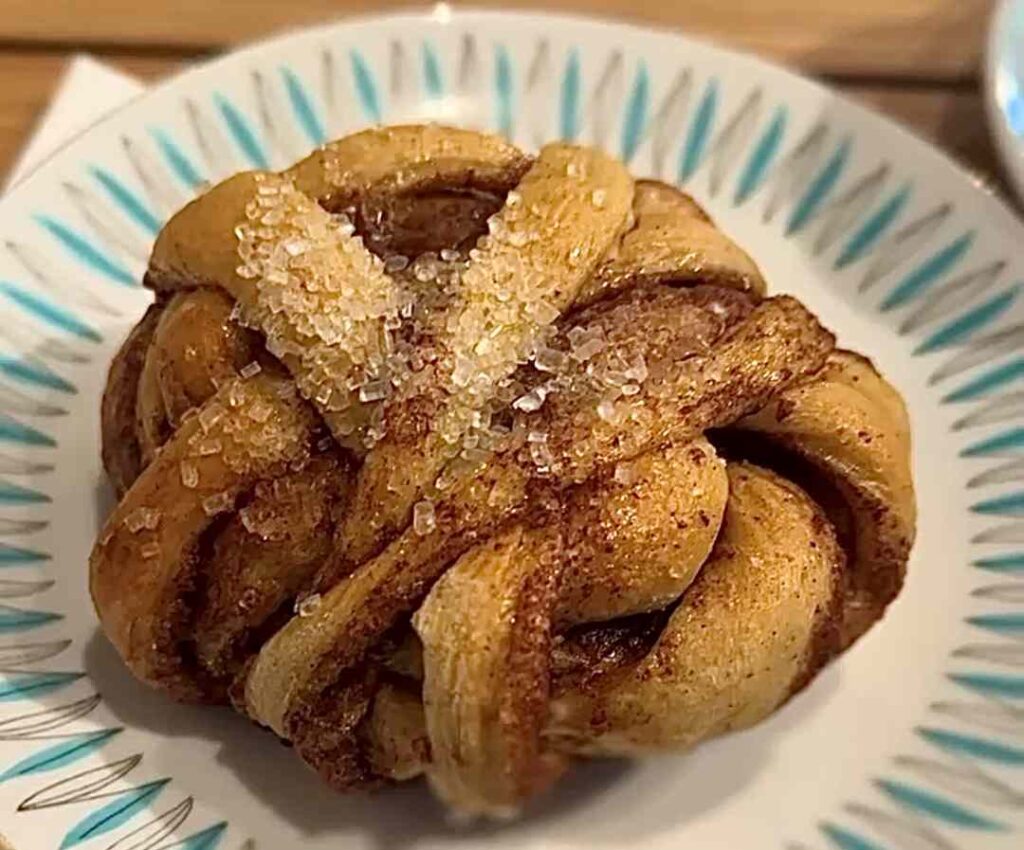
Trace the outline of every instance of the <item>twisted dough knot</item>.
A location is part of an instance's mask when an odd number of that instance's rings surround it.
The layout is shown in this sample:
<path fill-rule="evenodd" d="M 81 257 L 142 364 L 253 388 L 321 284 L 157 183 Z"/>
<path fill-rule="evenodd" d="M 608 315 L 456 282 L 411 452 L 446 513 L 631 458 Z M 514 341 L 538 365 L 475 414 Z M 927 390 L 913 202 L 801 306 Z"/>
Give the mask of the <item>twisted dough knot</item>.
<path fill-rule="evenodd" d="M 593 150 L 555 143 L 531 159 L 496 137 L 436 127 L 402 127 L 362 132 L 326 146 L 284 173 L 240 173 L 177 213 L 158 237 L 145 280 L 158 297 L 114 360 L 103 404 L 104 461 L 121 498 L 91 556 L 91 589 L 105 630 L 135 675 L 179 700 L 227 701 L 294 744 L 299 754 L 339 789 L 426 774 L 445 801 L 470 812 L 502 813 L 551 782 L 572 755 L 635 754 L 689 745 L 767 717 L 876 620 L 899 590 L 915 525 L 906 413 L 898 394 L 858 355 L 834 349 L 833 337 L 794 298 L 766 298 L 759 270 L 685 195 L 663 184 L 632 180 L 622 165 Z"/>

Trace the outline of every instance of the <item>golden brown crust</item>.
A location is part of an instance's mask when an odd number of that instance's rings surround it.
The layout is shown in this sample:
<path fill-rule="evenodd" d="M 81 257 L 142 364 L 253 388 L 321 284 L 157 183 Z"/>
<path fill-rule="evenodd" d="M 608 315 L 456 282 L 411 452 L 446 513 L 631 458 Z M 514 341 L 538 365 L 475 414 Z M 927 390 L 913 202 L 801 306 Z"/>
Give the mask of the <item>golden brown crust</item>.
<path fill-rule="evenodd" d="M 91 590 L 105 630 L 136 676 L 178 699 L 226 701 L 290 742 L 301 757 L 335 788 L 371 787 L 424 773 L 452 807 L 484 814 L 508 814 L 555 779 L 575 754 L 631 754 L 689 745 L 766 717 L 878 618 L 901 584 L 914 524 L 906 416 L 898 397 L 862 358 L 834 350 L 834 337 L 794 298 L 767 298 L 759 269 L 687 195 L 663 183 L 631 180 L 623 166 L 592 150 L 553 144 L 533 160 L 499 138 L 450 128 L 413 126 L 370 130 L 332 143 L 283 173 L 240 173 L 174 215 L 157 239 L 145 281 L 162 294 L 114 361 L 103 404 L 104 464 L 123 498 L 92 553 Z"/>
<path fill-rule="evenodd" d="M 263 346 L 256 335 L 237 324 L 232 317 L 234 304 L 222 291 L 208 287 L 175 294 L 169 301 L 160 319 L 151 346 L 151 355 L 156 354 L 159 389 L 169 429 L 176 429 L 187 412 L 202 405 L 215 393 L 218 386 L 261 357 Z"/>
<path fill-rule="evenodd" d="M 470 814 L 500 814 L 543 788 L 559 771 L 559 760 L 542 753 L 541 733 L 547 718 L 551 626 L 559 575 L 567 553 L 557 524 L 537 530 L 516 526 L 462 556 L 440 579 L 414 617 L 415 628 L 424 645 L 426 729 L 431 742 L 432 759 L 427 776 L 442 799 Z"/>
<path fill-rule="evenodd" d="M 161 390 L 159 350 L 152 343 L 147 350 L 138 379 L 135 416 L 137 441 L 139 446 L 141 466 L 145 467 L 151 462 L 156 452 L 169 436 L 171 432 Z"/>
<path fill-rule="evenodd" d="M 633 204 L 635 225 L 623 236 L 615 254 L 602 265 L 577 298 L 581 304 L 590 303 L 622 289 L 659 283 L 677 285 L 701 283 L 734 288 L 761 296 L 765 295 L 767 287 L 759 269 L 751 258 L 720 230 L 693 200 L 678 189 L 656 181 L 638 181 Z"/>
<path fill-rule="evenodd" d="M 418 776 L 431 757 L 431 748 L 424 718 L 422 696 L 419 687 L 412 684 L 400 685 L 385 683 L 378 691 L 368 715 L 368 724 L 365 730 L 373 772 L 390 781 L 404 781 Z"/>
<path fill-rule="evenodd" d="M 137 477 L 143 466 L 137 428 L 137 403 L 139 383 L 149 347 L 163 308 L 163 304 L 152 304 L 131 331 L 111 363 L 101 405 L 102 456 L 104 467 L 117 495 L 121 497 Z"/>
<path fill-rule="evenodd" d="M 820 663 L 821 613 L 833 610 L 833 600 L 842 594 L 842 554 L 831 528 L 818 507 L 798 488 L 766 471 L 740 463 L 729 467 L 730 495 L 722 532 L 710 558 L 642 662 L 588 682 L 584 688 L 560 693 L 552 707 L 553 727 L 548 731 L 560 747 L 593 754 L 633 754 L 670 747 L 689 747 L 710 736 L 747 727 L 766 717 L 788 698 L 810 664 Z"/>
<path fill-rule="evenodd" d="M 376 787 L 388 778 L 376 770 L 373 756 L 361 735 L 373 706 L 378 683 L 374 669 L 361 668 L 347 672 L 333 687 L 299 708 L 291 718 L 289 739 L 299 756 L 330 786 L 339 790 Z"/>
<path fill-rule="evenodd" d="M 232 509 L 237 499 L 262 479 L 279 477 L 287 464 L 305 461 L 315 425 L 310 411 L 295 395 L 290 383 L 261 375 L 247 381 L 233 380 L 215 395 L 198 415 L 185 422 L 136 480 L 104 526 L 90 559 L 90 590 L 108 636 L 138 678 L 179 698 L 192 700 L 218 697 L 207 677 L 191 665 L 182 650 L 191 613 L 189 599 L 198 579 L 200 540 L 219 514 Z M 250 414 L 258 409 L 260 422 Z"/>
<path fill-rule="evenodd" d="M 824 370 L 811 381 L 789 389 L 756 414 L 737 423 L 738 428 L 756 433 L 805 460 L 833 487 L 841 499 L 852 523 L 848 573 L 849 583 L 843 618 L 843 646 L 849 646 L 879 618 L 901 588 L 915 531 L 916 512 L 910 470 L 910 441 L 909 422 L 903 401 L 866 358 L 846 350 L 833 352 Z"/>
<path fill-rule="evenodd" d="M 172 292 L 201 286 L 230 288 L 242 285 L 235 273 L 239 263 L 234 229 L 245 220 L 245 208 L 255 193 L 261 172 L 242 172 L 218 184 L 186 205 L 167 222 L 156 238 L 145 276 L 145 284 L 158 292 Z"/>
<path fill-rule="evenodd" d="M 349 462 L 331 450 L 314 456 L 306 466 L 271 480 L 259 481 L 245 505 L 229 519 L 213 540 L 203 567 L 203 592 L 196 604 L 193 633 L 197 659 L 210 676 L 230 682 L 256 648 L 292 614 L 295 602 L 331 549 L 336 516 L 342 512 L 352 476 Z"/>
<path fill-rule="evenodd" d="M 215 393 L 217 386 L 235 376 L 239 371 L 259 357 L 262 347 L 257 337 L 232 320 L 233 302 L 221 291 L 207 288 L 177 292 L 165 303 L 152 335 L 139 379 L 136 404 L 137 434 L 143 466 L 148 465 L 157 450 L 180 424 L 183 416 L 201 405 Z"/>
<path fill-rule="evenodd" d="M 610 476 L 573 490 L 561 512 L 572 553 L 562 576 L 555 619 L 561 629 L 587 622 L 605 621 L 661 610 L 679 598 L 705 563 L 718 534 L 729 491 L 725 466 L 704 438 L 688 443 L 670 445 L 618 464 Z"/>
<path fill-rule="evenodd" d="M 355 204 L 366 204 L 370 209 L 385 199 L 435 190 L 492 192 L 503 194 L 516 184 L 529 166 L 530 159 L 500 136 L 436 125 L 407 125 L 368 129 L 325 145 L 287 171 L 286 176 L 294 181 L 297 188 L 332 211 L 340 211 Z"/>
<path fill-rule="evenodd" d="M 486 230 L 486 220 L 501 208 L 508 192 L 516 186 L 531 163 L 529 158 L 499 137 L 447 128 L 410 126 L 368 130 L 325 146 L 288 170 L 298 189 L 334 212 L 349 211 L 368 248 L 378 255 L 398 255 L 410 258 L 444 249 L 469 249 Z"/>

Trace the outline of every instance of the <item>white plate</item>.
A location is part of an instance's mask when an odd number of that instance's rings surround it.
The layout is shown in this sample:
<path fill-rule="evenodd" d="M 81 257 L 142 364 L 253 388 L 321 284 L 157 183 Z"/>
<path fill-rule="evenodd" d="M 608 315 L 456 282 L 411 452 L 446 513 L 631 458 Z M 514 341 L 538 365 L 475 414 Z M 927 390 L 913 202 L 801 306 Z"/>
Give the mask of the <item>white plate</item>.
<path fill-rule="evenodd" d="M 666 33 L 558 16 L 448 11 L 370 18 L 294 34 L 239 53 L 166 84 L 84 135 L 0 203 L 0 301 L 2 308 L 0 462 L 0 829 L 19 850 L 183 847 L 192 850 L 379 848 L 807 848 L 932 850 L 1022 847 L 1024 808 L 1024 323 L 1020 289 L 1024 232 L 1011 214 L 939 153 L 885 120 L 808 81 L 754 59 Z M 605 146 L 631 160 L 634 170 L 682 182 L 760 262 L 773 288 L 805 298 L 846 344 L 869 353 L 902 390 L 912 410 L 921 527 L 905 592 L 881 625 L 770 722 L 683 755 L 626 765 L 585 765 L 522 823 L 466 831 L 451 826 L 418 784 L 367 798 L 336 797 L 275 740 L 227 712 L 173 706 L 133 682 L 100 634 L 86 591 L 86 558 L 108 499 L 98 457 L 98 400 L 109 358 L 149 298 L 137 285 L 153 232 L 202 182 L 248 166 L 284 166 L 320 141 L 371 123 L 427 118 L 499 128 L 528 148 L 562 135 Z"/>

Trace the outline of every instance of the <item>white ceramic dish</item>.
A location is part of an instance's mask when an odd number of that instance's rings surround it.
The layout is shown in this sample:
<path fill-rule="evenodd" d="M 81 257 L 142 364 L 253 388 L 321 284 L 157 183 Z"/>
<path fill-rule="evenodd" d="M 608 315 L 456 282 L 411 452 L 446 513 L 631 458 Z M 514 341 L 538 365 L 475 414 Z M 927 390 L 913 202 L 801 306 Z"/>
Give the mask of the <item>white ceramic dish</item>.
<path fill-rule="evenodd" d="M 1024 232 L 1011 213 L 939 153 L 889 122 L 806 80 L 752 58 L 669 34 L 567 17 L 448 11 L 363 19 L 285 36 L 198 69 L 157 89 L 82 136 L 0 202 L 0 383 L 0 830 L 18 850 L 77 847 L 91 850 L 417 848 L 837 848 L 841 850 L 1008 850 L 1024 843 L 1024 378 L 1024 307 L 1019 300 Z M 374 122 L 429 118 L 501 129 L 526 148 L 562 135 L 605 146 L 629 160 L 635 171 L 682 182 L 761 264 L 772 287 L 804 298 L 848 345 L 869 353 L 906 396 L 913 416 L 921 527 L 905 592 L 879 627 L 769 723 L 684 754 L 632 765 L 586 765 L 520 823 L 467 830 L 451 826 L 423 788 L 415 785 L 367 799 L 336 797 L 270 737 L 226 712 L 173 706 L 133 682 L 99 632 L 87 594 L 85 561 L 108 498 L 98 456 L 98 400 L 110 356 L 149 298 L 137 284 L 154 231 L 200 184 L 244 167 L 287 164 L 320 141 Z"/>
<path fill-rule="evenodd" d="M 1024 2 L 1020 0 L 1001 0 L 991 20 L 985 62 L 985 100 L 990 126 L 996 141 L 996 147 L 1019 196 L 1024 198 Z"/>

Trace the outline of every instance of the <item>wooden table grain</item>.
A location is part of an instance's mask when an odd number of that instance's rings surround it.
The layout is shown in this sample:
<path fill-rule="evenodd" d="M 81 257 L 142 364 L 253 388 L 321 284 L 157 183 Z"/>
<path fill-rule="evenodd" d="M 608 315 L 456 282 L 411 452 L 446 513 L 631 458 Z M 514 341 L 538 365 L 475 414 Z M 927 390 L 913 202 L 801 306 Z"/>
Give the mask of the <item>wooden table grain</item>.
<path fill-rule="evenodd" d="M 858 0 L 852 4 L 819 0 L 666 0 L 642 5 L 628 0 L 517 0 L 518 7 L 581 12 L 673 29 L 758 53 L 819 78 L 900 121 L 944 149 L 998 188 L 1003 185 L 989 138 L 980 90 L 984 36 L 994 0 Z M 0 175 L 9 168 L 54 89 L 66 60 L 76 52 L 87 52 L 152 82 L 205 57 L 280 30 L 350 15 L 400 9 L 410 4 L 383 0 L 151 0 L 142 4 L 129 0 L 0 0 Z M 509 6 L 492 0 L 476 0 L 473 6 Z"/>

